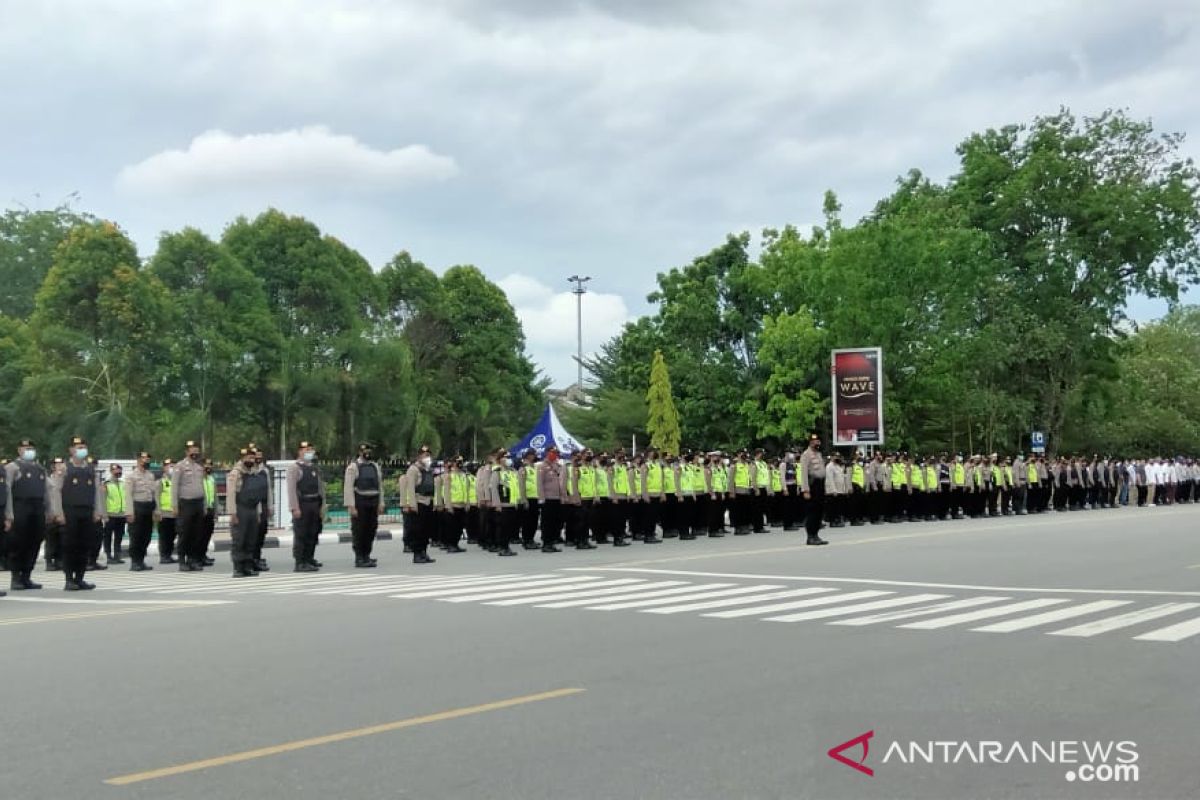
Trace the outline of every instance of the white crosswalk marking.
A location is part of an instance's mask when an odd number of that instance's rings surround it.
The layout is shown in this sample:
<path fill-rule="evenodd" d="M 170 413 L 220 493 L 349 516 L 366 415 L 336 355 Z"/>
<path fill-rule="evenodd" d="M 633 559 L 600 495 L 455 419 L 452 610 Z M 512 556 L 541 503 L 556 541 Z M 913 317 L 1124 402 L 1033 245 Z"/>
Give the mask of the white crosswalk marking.
<path fill-rule="evenodd" d="M 426 576 L 422 577 L 404 576 L 380 576 L 384 579 L 377 583 L 355 589 L 340 589 L 318 590 L 311 593 L 316 595 L 327 594 L 356 594 L 360 592 L 364 594 L 385 593 L 389 591 L 398 591 L 466 586 L 490 580 L 495 580 L 496 576 L 487 577 L 471 576 L 454 579 L 448 579 L 444 576 Z M 510 578 L 514 576 L 507 575 L 498 577 Z"/>
<path fill-rule="evenodd" d="M 987 604 L 1012 599 L 1005 596 L 985 596 L 952 601 L 913 609 L 907 609 L 870 615 L 844 620 L 834 620 L 829 625 L 862 626 L 921 616 L 926 616 L 954 610 L 976 607 Z"/>
<path fill-rule="evenodd" d="M 701 616 L 725 619 L 759 615 L 802 608 L 830 605 L 851 600 L 863 599 L 893 594 L 892 592 L 876 590 L 866 590 L 856 592 L 820 597 L 797 601 L 757 606 L 749 608 L 708 613 Z"/>
<path fill-rule="evenodd" d="M 787 622 L 793 622 L 820 619 L 898 606 L 915 604 L 949 597 L 943 594 L 920 594 L 918 595 L 896 597 L 864 603 L 859 603 L 848 606 L 836 607 L 766 618 L 766 621 Z"/>
<path fill-rule="evenodd" d="M 712 584 L 691 584 L 670 588 L 648 591 L 642 591 L 646 588 L 642 586 L 640 590 L 607 598 L 611 602 L 615 602 L 643 598 L 673 596 L 693 593 L 702 589 L 708 590 L 728 587 L 732 584 L 724 583 L 714 583 Z M 552 608 L 557 609 L 591 605 L 596 601 L 591 598 L 583 599 L 569 600 L 538 605 L 539 608 Z"/>
<path fill-rule="evenodd" d="M 486 588 L 499 591 L 506 589 L 532 589 L 536 587 L 547 587 L 558 584 L 585 583 L 592 581 L 600 581 L 600 575 L 587 575 L 585 576 L 573 576 L 568 578 L 548 576 L 542 576 L 530 581 L 507 581 L 498 583 L 488 584 Z M 480 588 L 478 584 L 473 587 L 450 589 L 433 589 L 429 591 L 411 591 L 391 596 L 398 597 L 443 597 L 455 595 L 466 595 L 477 593 Z"/>
<path fill-rule="evenodd" d="M 484 602 L 509 598 L 547 596 L 562 591 L 563 585 L 555 585 L 529 589 L 522 589 L 494 592 L 489 591 L 484 593 L 446 598 L 441 598 L 446 602 L 460 603 L 471 602 Z M 600 580 L 590 581 L 585 584 L 576 582 L 590 587 L 602 587 L 622 585 L 627 585 L 635 581 L 628 579 L 617 579 L 615 580 Z"/>
<path fill-rule="evenodd" d="M 1132 638 L 1141 641 L 1176 642 L 1200 633 L 1200 617 L 1192 619 L 1146 633 Z"/>
<path fill-rule="evenodd" d="M 655 608 L 643 609 L 640 613 L 660 614 L 665 615 L 756 603 L 771 600 L 810 595 L 834 591 L 832 588 L 816 587 L 787 590 L 762 594 L 729 598 Z"/>
<path fill-rule="evenodd" d="M 550 601 L 587 598 L 592 601 L 599 597 L 606 597 L 628 593 L 634 588 L 641 589 L 666 587 L 680 585 L 679 581 L 662 581 L 652 582 L 638 581 L 636 587 L 628 585 L 599 589 L 593 588 L 577 591 L 571 591 L 554 594 L 494 601 L 486 604 L 496 606 L 539 605 Z"/>
<path fill-rule="evenodd" d="M 1132 626 L 1152 620 L 1184 612 L 1200 606 L 1200 604 L 1185 602 L 1175 602 L 1162 604 L 1064 629 L 1049 631 L 1048 635 L 1080 637 L 1089 637 Z"/>
<path fill-rule="evenodd" d="M 1024 617 L 1004 621 L 971 629 L 975 631 L 1005 633 L 1023 630 L 1067 619 L 1083 616 L 1118 607 L 1127 605 L 1132 601 L 1102 600 L 1070 607 L 1058 609 Z"/>
<path fill-rule="evenodd" d="M 911 623 L 897 626 L 901 628 L 932 630 L 994 617 L 1005 616 L 1025 611 L 1069 602 L 1069 600 L 1060 598 L 1043 598 L 1030 600 L 959 614 Z"/>
<path fill-rule="evenodd" d="M 601 605 L 588 606 L 589 610 L 619 610 L 669 604 L 682 600 L 697 600 L 741 594 L 749 594 L 766 590 L 783 588 L 777 585 L 757 585 L 759 586 L 738 587 L 683 595 L 678 597 L 634 600 L 626 602 L 608 603 Z"/>

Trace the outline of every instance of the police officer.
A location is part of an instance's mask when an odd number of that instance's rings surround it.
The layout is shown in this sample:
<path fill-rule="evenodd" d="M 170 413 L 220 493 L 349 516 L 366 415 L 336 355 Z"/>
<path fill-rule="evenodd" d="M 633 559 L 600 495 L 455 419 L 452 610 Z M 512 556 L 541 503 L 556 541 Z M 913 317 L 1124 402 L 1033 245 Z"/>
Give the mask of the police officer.
<path fill-rule="evenodd" d="M 259 515 L 257 536 L 254 542 L 254 556 L 256 569 L 260 572 L 265 572 L 270 570 L 269 564 L 262 554 L 275 503 L 267 512 Z M 272 488 L 272 497 L 275 497 L 275 486 L 273 470 L 265 461 L 265 454 L 252 442 L 247 445 L 247 449 L 253 452 L 256 465 L 263 469 L 268 477 L 268 481 Z"/>
<path fill-rule="evenodd" d="M 226 493 L 226 511 L 229 516 L 231 535 L 231 558 L 236 578 L 251 577 L 259 574 L 255 552 L 257 541 L 260 515 L 270 516 L 272 504 L 271 483 L 268 471 L 257 459 L 255 451 L 248 447 L 240 449 L 238 464 L 227 474 Z"/>
<path fill-rule="evenodd" d="M 88 558 L 88 549 L 97 522 L 101 520 L 104 506 L 103 493 L 93 465 L 89 462 L 87 441 L 77 435 L 71 439 L 71 458 L 67 463 L 60 489 L 51 495 L 51 514 L 63 524 L 62 543 L 65 592 L 95 589 L 94 585 L 83 580 Z"/>
<path fill-rule="evenodd" d="M 428 556 L 427 549 L 434 522 L 434 496 L 436 492 L 435 479 L 432 467 L 432 455 L 429 447 L 424 445 L 419 448 L 416 460 L 410 466 L 406 472 L 401 503 L 412 525 L 405 528 L 405 542 L 413 554 L 413 563 L 419 564 L 434 563 L 435 560 Z"/>
<path fill-rule="evenodd" d="M 286 477 L 290 511 L 293 523 L 293 544 L 294 572 L 316 572 L 320 568 L 314 563 L 320 517 L 325 500 L 325 488 L 315 463 L 315 449 L 308 441 L 301 441 L 298 447 L 296 460 L 288 466 Z"/>
<path fill-rule="evenodd" d="M 537 490 L 541 517 L 541 548 L 543 553 L 557 553 L 562 551 L 557 545 L 561 543 L 564 510 L 563 506 L 565 491 L 563 468 L 559 461 L 558 448 L 552 445 L 546 450 L 544 459 L 536 471 Z"/>
<path fill-rule="evenodd" d="M 156 505 L 155 517 L 158 523 L 159 564 L 174 564 L 178 562 L 174 557 L 177 529 L 175 508 L 173 504 L 173 481 L 174 461 L 168 458 L 163 461 L 161 476 L 156 483 L 155 501 Z"/>
<path fill-rule="evenodd" d="M 62 524 L 51 515 L 47 515 L 44 530 L 45 554 L 47 571 L 62 571 L 61 546 Z M 55 457 L 46 480 L 47 492 L 52 493 L 60 489 L 62 477 L 65 472 L 66 465 L 63 457 Z"/>
<path fill-rule="evenodd" d="M 198 549 L 201 565 L 205 567 L 214 566 L 215 560 L 208 556 L 209 546 L 215 531 L 217 498 L 216 477 L 214 473 L 214 465 L 211 459 L 204 458 L 204 475 L 203 482 L 205 506 L 201 529 L 201 538 Z"/>
<path fill-rule="evenodd" d="M 382 475 L 379 465 L 372 460 L 373 452 L 370 443 L 360 443 L 358 450 L 358 456 L 347 465 L 344 476 L 343 489 L 343 501 L 351 516 L 352 540 L 356 568 L 375 568 L 378 561 L 371 556 L 378 528 L 378 520 L 385 507 L 382 490 Z"/>
<path fill-rule="evenodd" d="M 36 450 L 31 440 L 23 439 L 18 446 L 18 460 L 5 466 L 5 479 L 8 495 L 5 507 L 5 529 L 8 534 L 9 548 L 8 564 L 11 575 L 11 590 L 41 589 L 41 585 L 33 582 L 31 576 L 44 533 L 46 516 L 50 508 L 50 498 L 45 470 L 36 462 Z"/>
<path fill-rule="evenodd" d="M 528 448 L 522 456 L 522 466 L 517 470 L 521 493 L 519 514 L 522 545 L 525 550 L 534 550 L 540 547 L 535 541 L 540 516 L 541 506 L 539 491 L 537 454 L 534 449 Z"/>
<path fill-rule="evenodd" d="M 806 528 L 808 545 L 824 545 L 829 543 L 819 537 L 823 512 L 826 469 L 825 461 L 821 455 L 821 441 L 819 435 L 812 433 L 809 439 L 809 445 L 800 458 L 800 478 L 801 490 L 806 502 Z"/>
<path fill-rule="evenodd" d="M 201 459 L 200 450 L 196 442 L 190 440 L 185 443 L 186 456 L 175 466 L 171 483 L 171 507 L 176 513 L 179 551 L 179 571 L 199 571 L 203 569 L 204 553 L 200 552 L 203 541 L 203 529 L 205 509 L 204 467 Z"/>
<path fill-rule="evenodd" d="M 114 463 L 109 466 L 109 478 L 103 484 L 105 518 L 103 544 L 107 565 L 124 564 L 120 556 L 127 520 L 127 510 L 126 489 L 121 465 Z"/>
<path fill-rule="evenodd" d="M 471 477 L 463 471 L 463 457 L 459 455 L 447 462 L 447 469 L 440 478 L 441 486 L 438 494 L 440 501 L 439 512 L 443 519 L 443 545 L 446 553 L 458 553 L 467 552 L 460 546 L 465 526 L 466 517 L 470 503 Z"/>

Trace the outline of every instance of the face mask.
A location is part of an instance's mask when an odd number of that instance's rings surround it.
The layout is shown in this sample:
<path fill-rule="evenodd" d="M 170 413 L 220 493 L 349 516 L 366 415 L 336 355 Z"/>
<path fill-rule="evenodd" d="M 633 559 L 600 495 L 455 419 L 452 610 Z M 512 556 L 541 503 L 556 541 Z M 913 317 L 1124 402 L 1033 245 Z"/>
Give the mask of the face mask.
<path fill-rule="evenodd" d="M 431 456 L 423 456 L 419 461 L 422 467 L 429 468 L 432 462 Z"/>
<path fill-rule="evenodd" d="M 114 472 L 116 473 L 112 473 L 112 479 L 115 480 L 120 480 L 122 476 L 122 472 Z"/>
<path fill-rule="evenodd" d="M 200 459 L 200 454 L 198 453 L 191 453 L 193 454 L 189 454 L 189 458 L 193 461 L 199 461 Z"/>
<path fill-rule="evenodd" d="M 75 457 L 80 460 L 86 459 L 88 455 L 88 449 L 83 447 L 75 449 Z"/>
<path fill-rule="evenodd" d="M 513 466 L 513 459 L 505 457 L 502 461 L 503 465 L 510 468 Z"/>
<path fill-rule="evenodd" d="M 811 445 L 814 450 L 819 451 L 823 448 L 820 442 L 815 442 Z"/>
<path fill-rule="evenodd" d="M 728 458 L 726 458 L 722 460 L 723 465 L 725 466 L 729 466 L 731 462 Z"/>
<path fill-rule="evenodd" d="M 32 448 L 26 448 L 22 453 L 22 458 L 24 461 L 31 462 L 35 460 L 36 456 L 36 450 Z"/>
<path fill-rule="evenodd" d="M 372 457 L 372 451 L 368 450 L 363 452 L 361 457 L 365 460 L 370 460 Z"/>
<path fill-rule="evenodd" d="M 208 474 L 212 474 L 213 470 L 210 466 L 205 468 L 205 473 Z"/>
<path fill-rule="evenodd" d="M 312 451 L 306 451 L 302 457 L 305 462 L 312 462 L 315 457 L 315 453 Z"/>
<path fill-rule="evenodd" d="M 248 470 L 253 469 L 255 465 L 255 461 L 243 461 L 243 467 Z"/>

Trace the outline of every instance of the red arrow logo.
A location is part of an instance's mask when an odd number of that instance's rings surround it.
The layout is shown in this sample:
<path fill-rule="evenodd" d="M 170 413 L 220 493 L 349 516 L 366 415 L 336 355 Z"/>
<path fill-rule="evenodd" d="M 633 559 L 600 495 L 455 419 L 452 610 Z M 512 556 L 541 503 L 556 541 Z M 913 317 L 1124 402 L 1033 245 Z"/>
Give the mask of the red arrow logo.
<path fill-rule="evenodd" d="M 832 758 L 844 764 L 869 776 L 874 776 L 873 770 L 865 765 L 869 752 L 869 740 L 875 735 L 873 730 L 853 738 L 830 749 L 827 754 Z M 854 761 L 843 755 L 844 751 L 858 746 L 862 745 L 862 756 L 858 761 Z"/>

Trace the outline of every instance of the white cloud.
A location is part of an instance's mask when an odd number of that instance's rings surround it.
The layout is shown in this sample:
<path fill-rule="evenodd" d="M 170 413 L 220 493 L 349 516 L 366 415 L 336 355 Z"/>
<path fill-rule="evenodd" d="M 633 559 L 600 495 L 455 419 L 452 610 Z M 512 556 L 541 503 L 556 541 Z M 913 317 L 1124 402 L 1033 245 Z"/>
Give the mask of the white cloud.
<path fill-rule="evenodd" d="M 269 188 L 316 189 L 347 191 L 385 191 L 420 182 L 444 180 L 459 172 L 454 158 L 433 153 L 426 145 L 414 144 L 386 151 L 371 148 L 349 135 L 333 133 L 328 127 L 319 125 L 284 131 L 237 136 L 215 129 L 196 136 L 185 150 L 168 149 L 122 169 L 117 178 L 118 189 L 141 193 L 158 194 Z"/>
<path fill-rule="evenodd" d="M 522 274 L 511 274 L 496 282 L 504 290 L 522 323 L 531 356 L 555 385 L 561 387 L 576 382 L 577 366 L 574 357 L 577 347 L 577 316 L 576 297 L 569 288 L 559 292 L 536 279 Z M 631 316 L 622 295 L 589 290 L 582 299 L 583 347 L 585 358 L 618 333 Z"/>

